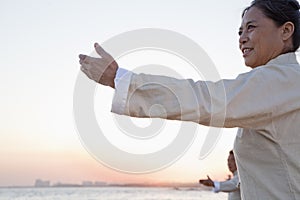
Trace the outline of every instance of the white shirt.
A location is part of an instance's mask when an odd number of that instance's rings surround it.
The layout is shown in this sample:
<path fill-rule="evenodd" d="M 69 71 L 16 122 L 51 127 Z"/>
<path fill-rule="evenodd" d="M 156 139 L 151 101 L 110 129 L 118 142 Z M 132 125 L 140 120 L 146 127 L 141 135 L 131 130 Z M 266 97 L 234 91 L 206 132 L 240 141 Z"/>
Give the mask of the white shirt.
<path fill-rule="evenodd" d="M 296 59 L 295 52 L 281 55 L 262 66 L 256 68 L 247 73 L 241 74 L 234 80 L 222 80 L 215 82 L 206 81 L 180 80 L 168 77 L 142 74 L 137 75 L 131 72 L 125 73 L 126 79 L 121 78 L 116 85 L 115 95 L 113 100 L 112 111 L 118 114 L 129 115 L 135 117 L 150 117 L 149 111 L 152 105 L 159 104 L 165 109 L 151 108 L 151 116 L 174 120 L 191 121 L 208 126 L 225 127 L 240 127 L 235 142 L 234 151 L 240 177 L 242 198 L 248 200 L 267 199 L 296 200 L 300 199 L 300 67 Z"/>
<path fill-rule="evenodd" d="M 232 179 L 225 181 L 222 182 L 214 181 L 214 186 L 213 190 L 215 193 L 222 192 L 228 192 L 228 200 L 239 200 L 241 199 L 240 190 L 240 184 L 237 171 L 234 172 L 234 176 Z"/>

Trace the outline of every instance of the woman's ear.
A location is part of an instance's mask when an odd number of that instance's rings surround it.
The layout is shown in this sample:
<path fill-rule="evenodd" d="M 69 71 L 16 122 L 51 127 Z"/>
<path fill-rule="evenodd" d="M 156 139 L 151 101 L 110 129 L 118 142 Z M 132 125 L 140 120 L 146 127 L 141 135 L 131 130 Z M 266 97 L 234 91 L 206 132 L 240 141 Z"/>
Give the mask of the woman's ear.
<path fill-rule="evenodd" d="M 293 23 L 291 22 L 286 22 L 286 23 L 282 25 L 282 38 L 285 42 L 286 41 L 291 38 L 294 32 L 294 28 L 295 28 Z"/>

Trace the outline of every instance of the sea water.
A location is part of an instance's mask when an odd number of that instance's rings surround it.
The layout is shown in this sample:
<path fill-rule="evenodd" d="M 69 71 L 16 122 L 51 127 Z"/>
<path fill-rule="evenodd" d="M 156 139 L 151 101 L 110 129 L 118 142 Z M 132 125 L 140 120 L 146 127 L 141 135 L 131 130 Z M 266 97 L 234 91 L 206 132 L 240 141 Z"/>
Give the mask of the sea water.
<path fill-rule="evenodd" d="M 0 188 L 0 200 L 200 200 L 227 200 L 227 193 L 214 193 L 210 191 L 202 190 L 191 188 L 175 188 L 161 187 L 163 188 L 155 187 L 89 187 L 91 188 L 83 187 L 73 187 L 68 188 L 64 187 L 51 187 L 47 188 Z"/>

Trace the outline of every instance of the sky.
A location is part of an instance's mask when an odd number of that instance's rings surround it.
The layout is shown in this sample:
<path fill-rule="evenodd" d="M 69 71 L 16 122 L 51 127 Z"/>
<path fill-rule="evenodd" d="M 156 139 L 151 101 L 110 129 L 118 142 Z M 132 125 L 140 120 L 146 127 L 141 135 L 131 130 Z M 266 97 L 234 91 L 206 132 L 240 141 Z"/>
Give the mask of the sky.
<path fill-rule="evenodd" d="M 229 173 L 226 162 L 228 152 L 232 149 L 235 136 L 236 129 L 223 129 L 221 136 L 210 154 L 203 159 L 199 159 L 200 150 L 208 131 L 207 127 L 198 125 L 196 137 L 190 147 L 181 158 L 168 167 L 152 173 L 144 174 L 133 174 L 121 172 L 106 166 L 88 152 L 76 128 L 73 113 L 73 94 L 77 77 L 80 73 L 78 59 L 78 53 L 92 54 L 94 42 L 102 43 L 124 32 L 145 28 L 167 29 L 181 34 L 194 41 L 204 50 L 214 63 L 221 78 L 234 78 L 239 74 L 249 70 L 244 64 L 238 48 L 238 30 L 241 20 L 241 11 L 249 4 L 250 0 L 212 1 L 192 1 L 166 0 L 139 1 L 135 0 L 123 1 L 84 0 L 72 1 L 45 0 L 41 1 L 36 0 L 20 1 L 14 0 L 8 1 L 0 0 L 0 24 L 1 30 L 0 45 L 0 159 L 0 186 L 13 186 L 32 185 L 37 178 L 53 182 L 78 183 L 85 180 L 96 181 L 105 181 L 111 183 L 149 183 L 172 182 L 197 182 L 199 178 L 205 178 L 208 173 L 215 180 L 224 180 Z M 112 89 L 99 86 L 95 95 L 95 111 L 99 125 L 103 117 L 108 117 L 106 127 L 102 127 L 106 135 L 112 143 L 128 151 L 145 153 L 159 149 L 158 143 L 151 140 L 160 141 L 166 145 L 176 136 L 176 122 L 165 122 L 166 132 L 175 132 L 167 136 L 156 136 L 139 144 L 140 140 L 136 140 L 133 146 L 126 146 L 126 142 L 122 142 L 126 135 L 110 134 L 110 130 L 116 130 L 116 125 L 110 112 L 110 104 L 113 93 Z M 151 64 L 151 58 L 145 63 L 134 53 L 129 60 L 125 58 L 118 63 L 126 69 L 136 59 L 140 65 Z M 131 119 L 136 126 L 145 127 L 151 121 Z M 162 64 L 165 56 L 160 54 L 161 58 L 152 63 Z M 188 74 L 183 76 L 188 77 L 193 75 Z"/>

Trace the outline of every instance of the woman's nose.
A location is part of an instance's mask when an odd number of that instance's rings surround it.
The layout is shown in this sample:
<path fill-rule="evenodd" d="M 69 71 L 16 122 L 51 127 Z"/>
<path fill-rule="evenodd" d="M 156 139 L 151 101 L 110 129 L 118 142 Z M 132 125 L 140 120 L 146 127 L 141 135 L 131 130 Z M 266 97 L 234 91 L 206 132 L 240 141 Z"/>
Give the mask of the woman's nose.
<path fill-rule="evenodd" d="M 245 44 L 248 40 L 249 39 L 247 34 L 245 32 L 241 32 L 239 40 L 240 45 Z"/>

